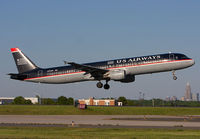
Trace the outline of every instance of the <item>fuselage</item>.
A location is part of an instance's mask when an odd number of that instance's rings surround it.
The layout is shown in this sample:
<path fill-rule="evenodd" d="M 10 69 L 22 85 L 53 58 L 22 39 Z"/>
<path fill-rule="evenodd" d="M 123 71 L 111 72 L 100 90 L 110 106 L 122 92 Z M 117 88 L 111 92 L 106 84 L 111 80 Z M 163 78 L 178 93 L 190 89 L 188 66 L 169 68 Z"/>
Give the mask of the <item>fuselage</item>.
<path fill-rule="evenodd" d="M 168 53 L 166 54 L 161 54 L 145 56 L 118 59 L 98 62 L 89 63 L 81 64 L 84 65 L 94 67 L 100 69 L 104 69 L 109 70 L 110 73 L 120 71 L 125 71 L 126 75 L 135 76 L 135 75 L 148 74 L 160 72 L 164 72 L 178 70 L 186 68 L 191 66 L 195 63 L 193 59 L 187 57 L 186 55 L 178 53 Z M 101 79 L 97 79 L 92 76 L 85 71 L 78 69 L 73 66 L 60 66 L 62 67 L 45 68 L 47 69 L 41 68 L 37 68 L 31 71 L 21 73 L 21 78 L 17 78 L 20 80 L 32 82 L 43 83 L 55 84 L 59 84 L 77 82 L 95 80 L 105 80 L 110 76 L 102 77 Z M 13 79 L 18 79 L 13 75 L 13 76 L 12 80 Z"/>

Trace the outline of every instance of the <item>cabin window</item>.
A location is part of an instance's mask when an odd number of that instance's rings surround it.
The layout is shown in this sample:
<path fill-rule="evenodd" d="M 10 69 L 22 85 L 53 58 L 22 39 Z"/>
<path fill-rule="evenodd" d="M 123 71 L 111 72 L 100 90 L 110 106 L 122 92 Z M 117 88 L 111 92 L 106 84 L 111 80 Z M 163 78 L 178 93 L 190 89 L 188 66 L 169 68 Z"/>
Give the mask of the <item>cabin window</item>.
<path fill-rule="evenodd" d="M 41 70 L 38 71 L 38 76 L 43 76 L 43 71 Z"/>

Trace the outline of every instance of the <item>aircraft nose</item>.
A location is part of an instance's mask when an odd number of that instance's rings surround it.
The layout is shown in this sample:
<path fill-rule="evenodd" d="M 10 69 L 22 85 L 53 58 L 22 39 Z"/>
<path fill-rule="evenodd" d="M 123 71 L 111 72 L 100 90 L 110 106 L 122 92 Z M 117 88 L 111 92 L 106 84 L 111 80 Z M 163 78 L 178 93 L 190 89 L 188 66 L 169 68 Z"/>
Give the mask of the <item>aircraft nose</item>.
<path fill-rule="evenodd" d="M 193 58 L 191 61 L 191 65 L 194 65 L 195 64 L 195 60 Z"/>

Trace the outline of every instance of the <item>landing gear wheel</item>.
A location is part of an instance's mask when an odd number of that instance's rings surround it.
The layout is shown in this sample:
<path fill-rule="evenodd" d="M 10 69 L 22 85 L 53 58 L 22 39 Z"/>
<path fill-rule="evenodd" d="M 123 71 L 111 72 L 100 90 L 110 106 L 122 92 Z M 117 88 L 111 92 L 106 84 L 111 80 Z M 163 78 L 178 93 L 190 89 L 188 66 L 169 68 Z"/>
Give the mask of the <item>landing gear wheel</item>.
<path fill-rule="evenodd" d="M 172 77 L 174 78 L 172 79 L 177 80 L 177 77 L 175 76 Z"/>
<path fill-rule="evenodd" d="M 104 87 L 104 89 L 108 90 L 110 87 L 110 85 L 109 84 L 105 84 Z"/>
<path fill-rule="evenodd" d="M 173 79 L 176 80 L 177 80 L 177 76 L 175 75 L 175 71 L 172 71 Z"/>
<path fill-rule="evenodd" d="M 97 85 L 98 88 L 102 88 L 103 86 L 104 85 L 100 82 L 98 82 Z"/>

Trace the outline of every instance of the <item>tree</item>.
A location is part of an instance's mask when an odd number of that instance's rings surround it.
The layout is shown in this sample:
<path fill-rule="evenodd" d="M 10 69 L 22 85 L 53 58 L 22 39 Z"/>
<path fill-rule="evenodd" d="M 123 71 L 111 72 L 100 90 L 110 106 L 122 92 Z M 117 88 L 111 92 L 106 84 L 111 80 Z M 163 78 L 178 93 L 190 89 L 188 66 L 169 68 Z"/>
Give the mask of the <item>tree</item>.
<path fill-rule="evenodd" d="M 127 105 L 127 99 L 123 96 L 122 96 L 118 98 L 118 102 L 122 102 L 122 105 Z"/>
<path fill-rule="evenodd" d="M 29 100 L 25 100 L 25 104 L 28 105 L 34 104 L 30 101 L 32 100 L 27 99 Z"/>
<path fill-rule="evenodd" d="M 22 105 L 28 104 L 28 105 L 32 104 L 31 100 L 27 100 L 23 98 L 25 97 L 19 96 L 15 98 L 13 102 L 13 104 Z"/>
<path fill-rule="evenodd" d="M 127 106 L 134 106 L 135 104 L 133 100 L 127 100 Z"/>
<path fill-rule="evenodd" d="M 54 105 L 56 103 L 50 98 L 43 98 L 42 100 L 42 104 L 47 105 Z"/>
<path fill-rule="evenodd" d="M 68 103 L 68 99 L 64 96 L 60 96 L 59 98 L 58 96 L 57 103 L 59 105 L 67 105 Z"/>
<path fill-rule="evenodd" d="M 66 104 L 70 105 L 73 105 L 74 103 L 74 99 L 70 97 L 69 97 L 67 102 L 69 102 Z"/>
<path fill-rule="evenodd" d="M 13 104 L 17 104 L 20 105 L 21 103 L 21 105 L 24 104 L 25 104 L 25 99 L 21 96 L 19 96 L 15 98 L 13 102 Z"/>
<path fill-rule="evenodd" d="M 58 96 L 57 103 L 59 105 L 73 105 L 74 103 L 74 99 L 70 97 L 68 98 L 67 98 L 64 96 L 60 96 L 59 98 Z"/>

